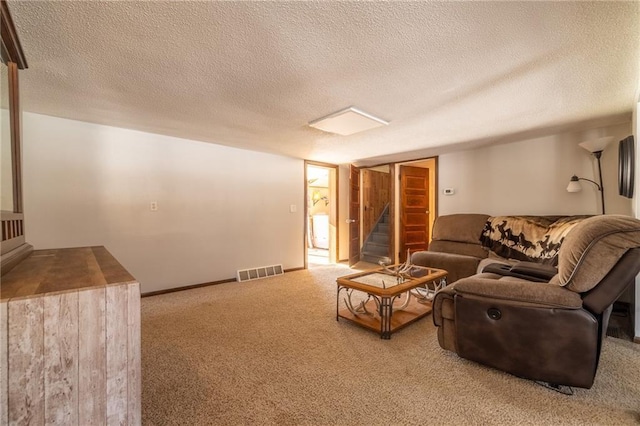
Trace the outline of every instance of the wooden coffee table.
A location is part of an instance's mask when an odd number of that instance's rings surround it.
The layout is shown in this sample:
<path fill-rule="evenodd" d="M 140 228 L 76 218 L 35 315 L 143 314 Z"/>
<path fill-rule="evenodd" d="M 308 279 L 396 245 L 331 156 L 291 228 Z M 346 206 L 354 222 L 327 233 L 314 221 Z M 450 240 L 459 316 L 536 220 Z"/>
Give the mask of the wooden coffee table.
<path fill-rule="evenodd" d="M 436 285 L 445 285 L 447 271 L 439 269 L 416 266 L 412 266 L 408 272 L 399 276 L 392 274 L 381 268 L 344 276 L 337 279 L 336 319 L 338 322 L 340 318 L 346 319 L 366 328 L 379 332 L 382 339 L 390 339 L 392 333 L 428 315 L 432 310 L 433 291 L 428 291 L 427 283 L 432 282 Z M 403 265 L 392 265 L 391 270 Z"/>

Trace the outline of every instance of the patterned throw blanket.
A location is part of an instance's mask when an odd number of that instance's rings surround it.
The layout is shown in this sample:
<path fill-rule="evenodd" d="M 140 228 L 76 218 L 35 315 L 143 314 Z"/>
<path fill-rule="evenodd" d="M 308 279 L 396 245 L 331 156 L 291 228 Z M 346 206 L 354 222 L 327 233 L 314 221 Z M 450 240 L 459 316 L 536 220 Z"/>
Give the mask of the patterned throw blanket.
<path fill-rule="evenodd" d="M 577 223 L 589 216 L 499 216 L 489 218 L 486 223 L 480 239 L 482 246 L 505 258 L 542 263 L 556 266 L 558 251 L 565 236 Z"/>

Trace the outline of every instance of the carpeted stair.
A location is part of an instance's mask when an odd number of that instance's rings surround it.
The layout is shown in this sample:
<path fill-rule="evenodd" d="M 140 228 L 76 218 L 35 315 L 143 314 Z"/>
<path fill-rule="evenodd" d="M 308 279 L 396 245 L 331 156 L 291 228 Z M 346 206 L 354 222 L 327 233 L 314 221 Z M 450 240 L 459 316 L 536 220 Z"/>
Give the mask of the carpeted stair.
<path fill-rule="evenodd" d="M 389 205 L 387 205 L 380 216 L 372 231 L 366 238 L 361 251 L 361 260 L 367 262 L 377 264 L 381 261 L 389 262 L 389 238 L 390 233 L 389 212 Z"/>

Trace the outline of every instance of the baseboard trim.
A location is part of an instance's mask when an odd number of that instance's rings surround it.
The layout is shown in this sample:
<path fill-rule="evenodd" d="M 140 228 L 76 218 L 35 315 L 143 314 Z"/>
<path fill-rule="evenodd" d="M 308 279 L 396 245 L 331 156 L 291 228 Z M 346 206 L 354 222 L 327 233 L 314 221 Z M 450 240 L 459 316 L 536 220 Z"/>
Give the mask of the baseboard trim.
<path fill-rule="evenodd" d="M 237 282 L 236 278 L 227 279 L 211 282 L 204 283 L 173 288 L 155 291 L 142 293 L 140 297 L 147 297 L 165 294 L 187 290 L 193 289 L 215 285 L 233 282 Z"/>
<path fill-rule="evenodd" d="M 640 336 L 635 336 L 633 340 L 634 342 L 635 343 L 640 344 Z"/>
<path fill-rule="evenodd" d="M 166 294 L 176 292 L 193 289 L 210 286 L 227 283 L 233 282 L 237 282 L 237 278 L 226 279 L 217 281 L 204 283 L 185 286 L 167 289 L 149 292 L 142 293 L 140 297 L 147 297 Z M 284 273 L 297 271 L 306 269 L 303 267 L 296 267 L 298 268 L 284 269 Z"/>

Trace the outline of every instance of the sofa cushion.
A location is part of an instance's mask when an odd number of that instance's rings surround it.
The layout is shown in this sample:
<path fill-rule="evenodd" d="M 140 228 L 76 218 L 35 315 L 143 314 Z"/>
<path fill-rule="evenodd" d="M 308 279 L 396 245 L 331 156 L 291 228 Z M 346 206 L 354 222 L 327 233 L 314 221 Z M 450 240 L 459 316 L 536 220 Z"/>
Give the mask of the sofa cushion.
<path fill-rule="evenodd" d="M 428 250 L 431 252 L 439 252 L 453 254 L 457 254 L 466 256 L 470 256 L 482 259 L 486 258 L 489 252 L 478 244 L 473 244 L 454 241 L 438 240 L 432 240 L 429 244 Z"/>
<path fill-rule="evenodd" d="M 480 235 L 489 216 L 485 214 L 453 214 L 438 217 L 435 222 L 433 228 L 432 240 L 443 240 L 480 245 Z"/>
<path fill-rule="evenodd" d="M 484 273 L 460 280 L 455 285 L 455 294 L 489 298 L 497 302 L 501 300 L 535 305 L 568 309 L 580 309 L 582 305 L 582 300 L 578 294 L 558 286 L 546 283 L 538 283 L 514 277 L 505 277 L 488 273 Z"/>
<path fill-rule="evenodd" d="M 482 258 L 486 258 L 488 251 L 480 245 L 480 236 L 485 223 L 489 216 L 485 214 L 453 214 L 438 217 L 435 222 L 433 229 L 432 240 L 429 245 L 429 251 L 441 252 Z"/>
<path fill-rule="evenodd" d="M 448 271 L 447 278 L 447 282 L 450 284 L 461 278 L 473 275 L 477 270 L 480 259 L 476 257 L 450 253 L 433 251 L 420 251 L 412 254 L 411 261 L 416 265 L 441 269 Z"/>
<path fill-rule="evenodd" d="M 575 226 L 565 239 L 559 256 L 558 275 L 551 281 L 579 293 L 585 292 L 593 288 L 605 277 L 628 249 L 640 247 L 640 220 L 628 216 L 618 215 L 605 215 L 603 216 L 595 216 L 584 220 Z"/>
<path fill-rule="evenodd" d="M 587 217 L 584 216 L 498 216 L 489 218 L 486 223 L 480 238 L 482 246 L 505 258 L 543 263 L 553 265 L 557 265 L 558 252 L 565 237 L 574 226 Z"/>

